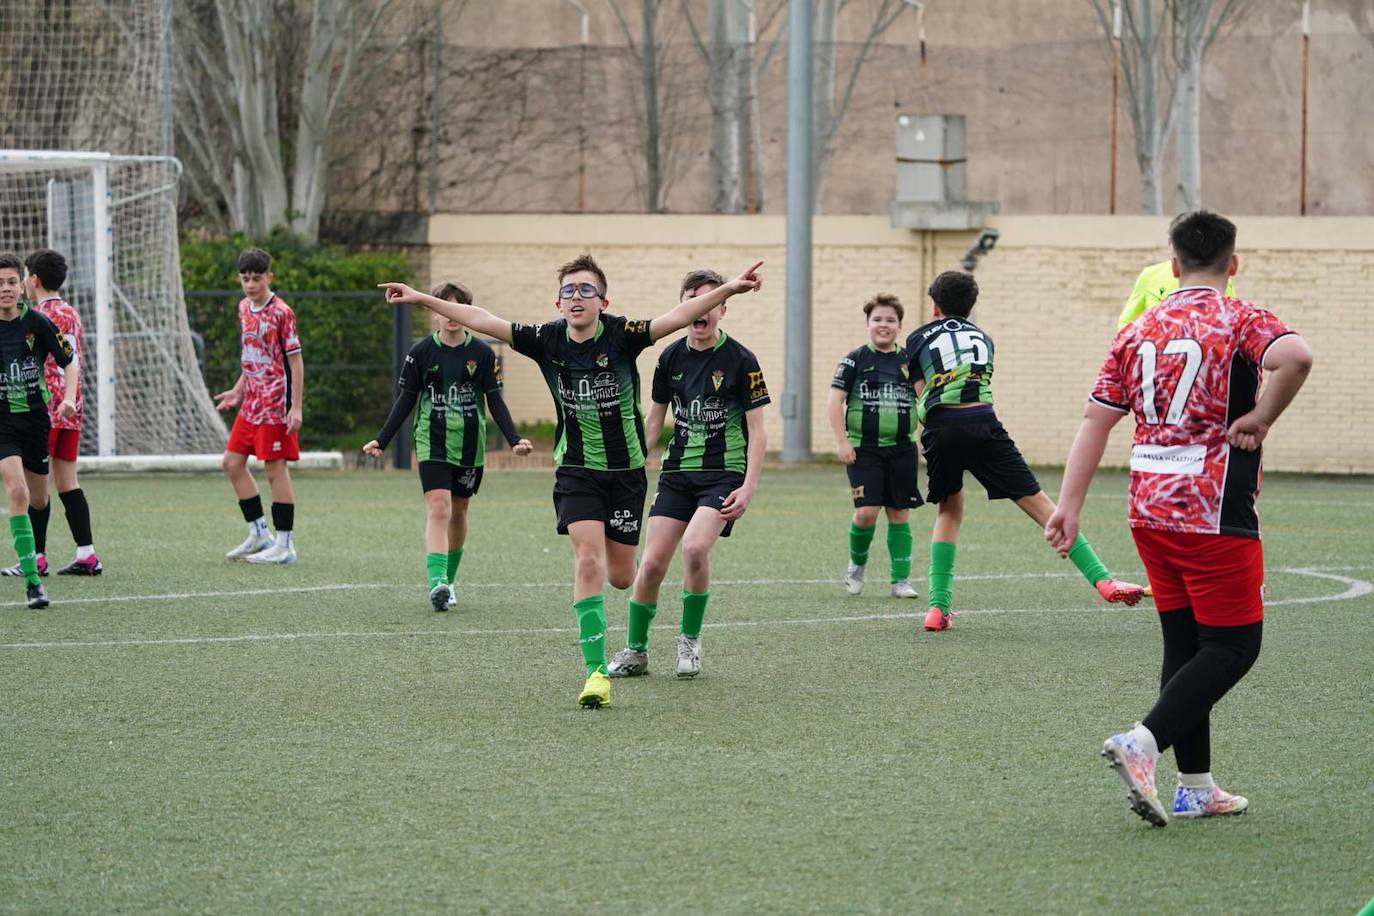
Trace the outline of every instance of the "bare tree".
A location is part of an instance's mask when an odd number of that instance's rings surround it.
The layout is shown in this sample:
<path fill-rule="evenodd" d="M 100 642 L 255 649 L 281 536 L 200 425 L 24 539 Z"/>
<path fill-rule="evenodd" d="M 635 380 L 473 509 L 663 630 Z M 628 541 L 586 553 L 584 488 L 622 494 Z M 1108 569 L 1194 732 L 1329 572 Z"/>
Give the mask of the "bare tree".
<path fill-rule="evenodd" d="M 309 19 L 299 30 L 293 22 L 306 8 L 302 0 L 177 0 L 177 93 L 186 116 L 177 119 L 181 148 L 185 150 L 191 189 L 206 210 L 231 227 L 257 236 L 283 226 L 307 241 L 316 240 L 326 195 L 330 129 L 357 76 L 358 62 L 395 0 L 377 0 L 367 5 L 340 0 L 314 0 L 308 5 Z M 305 37 L 302 53 L 279 53 L 298 35 Z"/>
<path fill-rule="evenodd" d="M 1181 212 L 1201 207 L 1201 84 L 1203 63 L 1207 52 L 1222 29 L 1237 22 L 1254 5 L 1246 0 L 1169 0 L 1174 40 L 1177 92 L 1175 98 L 1178 107 L 1175 122 L 1177 132 L 1175 145 L 1176 163 L 1175 209 Z"/>

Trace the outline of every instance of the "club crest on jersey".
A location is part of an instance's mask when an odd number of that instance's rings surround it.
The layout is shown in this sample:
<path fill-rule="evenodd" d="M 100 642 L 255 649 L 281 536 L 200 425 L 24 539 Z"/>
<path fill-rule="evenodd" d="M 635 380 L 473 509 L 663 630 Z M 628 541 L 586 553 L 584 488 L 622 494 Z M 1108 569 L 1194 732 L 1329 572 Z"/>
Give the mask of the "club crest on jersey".
<path fill-rule="evenodd" d="M 900 368 L 900 372 L 905 380 L 909 380 L 909 369 L 907 365 L 902 365 Z"/>
<path fill-rule="evenodd" d="M 606 368 L 609 362 L 607 353 L 599 353 L 595 359 L 596 365 L 602 368 Z"/>
<path fill-rule="evenodd" d="M 477 361 L 471 359 L 466 361 L 466 366 L 469 376 L 474 376 L 477 366 Z"/>
<path fill-rule="evenodd" d="M 29 351 L 32 352 L 35 347 L 35 335 L 31 333 L 26 335 L 26 343 Z"/>
<path fill-rule="evenodd" d="M 724 378 L 723 370 L 717 369 L 713 371 L 711 378 L 714 390 L 719 391 Z"/>

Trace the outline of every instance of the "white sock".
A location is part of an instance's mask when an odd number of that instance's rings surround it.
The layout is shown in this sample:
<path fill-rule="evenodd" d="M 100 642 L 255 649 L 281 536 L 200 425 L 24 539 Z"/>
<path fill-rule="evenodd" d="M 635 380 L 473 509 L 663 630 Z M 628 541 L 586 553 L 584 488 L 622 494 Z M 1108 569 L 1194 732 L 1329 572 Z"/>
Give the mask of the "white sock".
<path fill-rule="evenodd" d="M 76 561 L 83 561 L 95 555 L 93 545 L 77 545 L 75 557 Z"/>
<path fill-rule="evenodd" d="M 1148 754 L 1152 761 L 1156 761 L 1160 754 L 1155 737 L 1150 730 L 1138 722 L 1129 733 L 1136 741 L 1140 748 Z"/>
<path fill-rule="evenodd" d="M 265 521 L 265 517 L 260 516 L 258 519 L 248 523 L 248 527 L 249 535 L 253 537 L 262 537 L 268 535 L 268 529 Z"/>
<path fill-rule="evenodd" d="M 1180 785 L 1186 788 L 1198 790 L 1208 789 L 1214 786 L 1213 778 L 1210 772 L 1194 774 L 1186 774 L 1180 771 L 1178 775 Z"/>
<path fill-rule="evenodd" d="M 276 546 L 289 547 L 294 545 L 293 532 L 288 530 L 279 530 L 276 534 Z"/>

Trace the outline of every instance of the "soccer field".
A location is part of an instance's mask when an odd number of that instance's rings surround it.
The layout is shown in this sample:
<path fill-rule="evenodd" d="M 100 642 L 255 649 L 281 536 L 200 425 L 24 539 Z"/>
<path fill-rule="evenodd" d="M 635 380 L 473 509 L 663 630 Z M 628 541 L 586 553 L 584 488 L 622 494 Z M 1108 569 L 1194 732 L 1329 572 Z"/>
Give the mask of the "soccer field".
<path fill-rule="evenodd" d="M 584 679 L 570 600 L 570 547 L 552 532 L 551 472 L 490 472 L 473 506 L 457 611 L 436 615 L 425 600 L 421 502 L 413 474 L 299 474 L 298 566 L 264 569 L 222 561 L 244 532 L 229 486 L 218 477 L 87 481 L 105 577 L 92 580 L 47 579 L 52 608 L 27 611 L 19 582 L 7 579 L 1 616 L 0 911 L 892 912 L 1356 912 L 1374 893 L 1374 766 L 1370 663 L 1374 655 L 1374 479 L 1269 476 L 1262 499 L 1271 604 L 1259 663 L 1213 714 L 1214 768 L 1221 785 L 1251 798 L 1247 815 L 1152 829 L 1128 810 L 1120 782 L 1097 755 L 1103 741 L 1146 711 L 1157 688 L 1160 641 L 1152 609 L 1106 606 L 1013 506 L 971 498 L 956 569 L 954 629 L 930 635 L 915 623 L 927 604 L 888 598 L 883 533 L 875 540 L 866 595 L 843 594 L 849 493 L 839 468 L 768 469 L 750 513 L 716 550 L 701 677 L 681 682 L 671 676 L 680 593 L 670 572 L 653 635 L 651 677 L 614 683 L 610 709 L 583 711 L 574 701 Z M 1125 579 L 1142 575 L 1124 521 L 1125 476 L 1102 474 L 1089 500 L 1084 529 L 1107 564 Z M 626 594 L 609 593 L 610 650 L 623 646 Z M 922 595 L 931 511 L 913 512 Z M 71 548 L 64 520 L 54 512 L 49 552 L 64 563 Z M 1161 794 L 1173 792 L 1172 754 L 1161 760 Z"/>

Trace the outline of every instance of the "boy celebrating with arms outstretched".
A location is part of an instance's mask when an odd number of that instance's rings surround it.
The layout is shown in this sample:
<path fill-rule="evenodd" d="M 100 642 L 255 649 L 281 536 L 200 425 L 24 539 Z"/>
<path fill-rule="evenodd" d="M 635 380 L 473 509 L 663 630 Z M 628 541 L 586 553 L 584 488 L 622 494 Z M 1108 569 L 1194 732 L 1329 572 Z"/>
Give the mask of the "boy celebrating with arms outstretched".
<path fill-rule="evenodd" d="M 0 403 L 0 475 L 5 485 L 13 544 L 26 585 L 27 605 L 35 609 L 49 606 L 49 600 L 39 578 L 33 530 L 29 514 L 29 490 L 45 487 L 49 461 L 48 447 L 50 424 L 48 406 L 51 396 L 44 377 L 43 365 L 49 355 L 64 370 L 64 396 L 59 406 L 59 415 L 67 419 L 75 415 L 79 377 L 71 346 L 49 319 L 20 301 L 24 266 L 16 254 L 0 254 L 0 367 L 4 367 Z"/>
<path fill-rule="evenodd" d="M 1173 817 L 1200 817 L 1241 813 L 1249 801 L 1221 790 L 1210 776 L 1210 709 L 1247 673 L 1259 654 L 1263 621 L 1263 553 L 1255 502 L 1260 489 L 1262 441 L 1306 380 L 1313 361 L 1309 346 L 1272 313 L 1222 293 L 1237 269 L 1235 224 L 1216 214 L 1197 210 L 1179 215 L 1170 226 L 1173 268 L 1181 287 L 1117 334 L 1094 387 L 1066 465 L 1060 505 L 1047 523 L 1045 536 L 1061 554 L 1077 535 L 1081 508 L 1113 427 L 1125 414 L 1134 414 L 1136 426 L 1130 464 L 1129 524 L 1154 592 L 1163 639 L 1161 691 L 1152 709 L 1133 729 L 1107 738 L 1102 754 L 1124 781 L 1133 811 L 1160 827 L 1169 820 L 1154 783 L 1157 758 L 1172 745 L 1180 774 L 1172 806 Z M 1262 370 L 1272 373 L 1260 395 Z"/>
<path fill-rule="evenodd" d="M 761 408 L 771 400 L 756 356 L 718 326 L 727 311 L 723 303 L 690 323 L 687 336 L 665 348 L 654 371 L 646 438 L 651 448 L 658 440 L 671 402 L 674 418 L 674 434 L 663 461 L 656 494 L 649 515 L 647 543 L 629 604 L 627 646 L 613 657 L 607 671 L 612 678 L 647 674 L 650 627 L 657 610 L 660 587 L 679 542 L 683 543 L 683 609 L 677 650 L 677 677 L 695 677 L 701 670 L 701 631 L 709 598 L 711 550 L 719 537 L 729 537 L 735 520 L 744 514 L 756 490 L 767 444 Z M 705 294 L 726 283 L 717 272 L 697 269 L 686 276 L 680 290 L 680 302 Z"/>
<path fill-rule="evenodd" d="M 540 325 L 512 324 L 477 306 L 446 302 L 399 283 L 382 283 L 392 304 L 418 303 L 481 334 L 501 340 L 539 364 L 557 408 L 554 501 L 558 532 L 571 537 L 574 557 L 574 606 L 588 676 L 578 703 L 590 709 L 610 704 L 610 682 L 606 675 L 604 581 L 623 589 L 632 584 L 647 480 L 644 468 L 646 447 L 639 403 L 640 384 L 635 357 L 658 339 L 682 329 L 734 295 L 761 288 L 760 262 L 733 280 L 701 296 L 686 300 L 651 322 L 603 314 L 608 305 L 606 275 L 588 254 L 560 267 L 557 307 L 564 318 Z"/>
<path fill-rule="evenodd" d="M 927 631 L 948 630 L 956 543 L 963 517 L 963 474 L 968 470 L 983 485 L 990 499 L 1010 499 L 1042 528 L 1056 509 L 994 413 L 990 383 L 993 370 L 993 342 L 986 333 L 968 320 L 979 293 L 973 275 L 949 270 L 936 277 L 928 291 L 933 303 L 933 320 L 912 332 L 906 341 L 918 400 L 917 413 L 923 428 L 921 439 L 929 480 L 928 501 L 938 506 L 932 538 L 929 586 L 931 607 L 923 623 Z M 1135 605 L 1144 595 L 1140 586 L 1115 580 L 1080 533 L 1064 552 L 1104 600 Z"/>
<path fill-rule="evenodd" d="M 215 396 L 220 412 L 239 408 L 221 464 L 233 487 L 248 528 L 248 538 L 225 556 L 229 559 L 261 564 L 291 564 L 297 559 L 294 543 L 294 495 L 287 462 L 299 460 L 298 432 L 302 424 L 303 363 L 295 313 L 272 289 L 271 255 L 259 248 L 248 248 L 240 254 L 237 265 L 239 280 L 244 296 L 237 307 L 241 328 L 241 373 L 234 387 Z M 263 461 L 272 495 L 274 539 L 268 530 L 257 485 L 247 467 L 248 457 L 254 455 Z"/>

